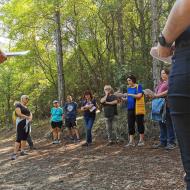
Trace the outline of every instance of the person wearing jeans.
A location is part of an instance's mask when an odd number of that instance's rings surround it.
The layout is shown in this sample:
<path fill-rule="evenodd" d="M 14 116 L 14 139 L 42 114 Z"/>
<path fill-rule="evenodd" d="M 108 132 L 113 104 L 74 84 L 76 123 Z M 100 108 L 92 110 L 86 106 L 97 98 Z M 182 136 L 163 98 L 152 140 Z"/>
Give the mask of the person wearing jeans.
<path fill-rule="evenodd" d="M 92 129 L 94 122 L 96 114 L 96 103 L 95 99 L 93 99 L 92 93 L 90 91 L 86 91 L 84 94 L 81 110 L 82 111 L 84 112 L 84 117 L 86 132 L 86 142 L 81 146 L 90 146 L 92 143 Z"/>
<path fill-rule="evenodd" d="M 91 144 L 92 142 L 92 129 L 95 118 L 91 117 L 84 117 L 85 124 L 86 130 L 86 143 L 82 145 L 85 146 L 86 145 L 87 146 Z"/>
<path fill-rule="evenodd" d="M 166 110 L 165 121 L 161 121 L 159 122 L 160 128 L 160 142 L 157 144 L 153 145 L 153 148 L 157 149 L 158 148 L 164 148 L 167 150 L 171 150 L 175 148 L 176 147 L 175 138 L 175 133 L 172 121 L 171 119 L 169 107 L 167 99 L 168 87 L 168 82 L 169 70 L 165 68 L 166 69 L 162 69 L 161 74 L 161 79 L 157 86 L 155 90 L 155 94 L 150 98 L 165 98 L 166 100 Z"/>
<path fill-rule="evenodd" d="M 159 122 L 160 128 L 160 143 L 169 150 L 170 149 L 174 148 L 175 146 L 175 134 L 171 118 L 170 113 L 170 112 L 169 108 L 166 108 L 166 122 L 162 122 L 162 121 Z"/>
<path fill-rule="evenodd" d="M 169 86 L 168 97 L 169 105 L 171 113 L 172 121 L 174 125 L 179 145 L 182 160 L 185 172 L 186 172 L 185 179 L 187 185 L 185 190 L 190 190 L 190 79 L 190 18 L 190 0 L 178 0 L 174 5 L 171 11 L 164 28 L 159 38 L 159 42 L 157 47 L 158 55 L 161 57 L 167 57 L 173 55 L 172 62 L 172 67 L 169 78 Z M 175 41 L 175 48 L 171 46 Z"/>

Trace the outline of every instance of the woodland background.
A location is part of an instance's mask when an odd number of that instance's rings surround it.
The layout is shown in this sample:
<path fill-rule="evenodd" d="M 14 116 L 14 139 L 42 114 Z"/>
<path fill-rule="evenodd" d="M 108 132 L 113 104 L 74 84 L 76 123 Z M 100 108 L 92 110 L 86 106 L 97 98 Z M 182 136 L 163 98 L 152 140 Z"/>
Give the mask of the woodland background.
<path fill-rule="evenodd" d="M 10 43 L 4 48 L 8 51 L 12 51 L 31 50 L 27 56 L 11 58 L 0 66 L 0 127 L 10 127 L 14 101 L 19 100 L 22 94 L 27 94 L 30 98 L 30 108 L 34 115 L 35 120 L 42 120 L 48 117 L 50 108 L 53 100 L 58 98 L 60 101 L 64 101 L 66 95 L 71 94 L 78 103 L 85 89 L 90 89 L 98 98 L 103 92 L 103 85 L 110 84 L 116 89 L 121 88 L 125 83 L 124 77 L 131 73 L 137 76 L 138 82 L 142 84 L 144 88 L 153 88 L 159 79 L 160 74 L 160 70 L 164 65 L 160 62 L 153 60 L 149 54 L 150 48 L 155 45 L 157 41 L 157 37 L 162 29 L 173 4 L 175 0 L 65 0 L 0 0 L 0 20 L 2 23 L 0 27 L 0 35 L 10 38 Z"/>

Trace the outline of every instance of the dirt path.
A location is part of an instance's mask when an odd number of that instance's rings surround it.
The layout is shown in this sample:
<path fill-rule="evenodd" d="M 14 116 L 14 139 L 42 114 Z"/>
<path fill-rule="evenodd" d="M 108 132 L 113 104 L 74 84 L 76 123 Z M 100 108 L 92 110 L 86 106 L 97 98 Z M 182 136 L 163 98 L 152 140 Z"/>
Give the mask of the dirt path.
<path fill-rule="evenodd" d="M 154 150 L 150 148 L 150 145 L 140 148 L 136 147 L 132 149 L 123 148 L 123 145 L 115 145 L 111 147 L 105 146 L 105 142 L 96 142 L 89 148 L 82 148 L 79 143 L 78 145 L 71 144 L 66 146 L 64 144 L 58 145 L 52 145 L 51 142 L 44 139 L 41 141 L 35 140 L 38 150 L 30 151 L 28 156 L 20 157 L 14 161 L 10 161 L 10 154 L 12 150 L 12 140 L 8 139 L 0 141 L 0 190 L 182 190 L 184 187 L 182 176 L 183 176 L 183 172 L 178 149 L 169 152 L 164 150 Z"/>

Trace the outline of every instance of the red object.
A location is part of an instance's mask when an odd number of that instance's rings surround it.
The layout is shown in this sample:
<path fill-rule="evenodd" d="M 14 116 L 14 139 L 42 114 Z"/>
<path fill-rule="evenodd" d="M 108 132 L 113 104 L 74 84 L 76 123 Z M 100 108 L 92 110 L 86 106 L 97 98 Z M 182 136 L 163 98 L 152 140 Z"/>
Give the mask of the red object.
<path fill-rule="evenodd" d="M 0 64 L 4 62 L 7 58 L 7 57 L 0 49 Z"/>

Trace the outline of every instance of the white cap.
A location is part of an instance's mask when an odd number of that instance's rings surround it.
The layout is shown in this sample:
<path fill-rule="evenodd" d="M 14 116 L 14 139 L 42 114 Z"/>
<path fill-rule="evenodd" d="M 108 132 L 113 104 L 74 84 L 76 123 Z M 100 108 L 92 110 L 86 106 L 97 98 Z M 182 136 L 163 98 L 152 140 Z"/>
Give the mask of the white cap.
<path fill-rule="evenodd" d="M 58 103 L 58 100 L 54 100 L 53 103 L 54 105 L 54 103 Z"/>

